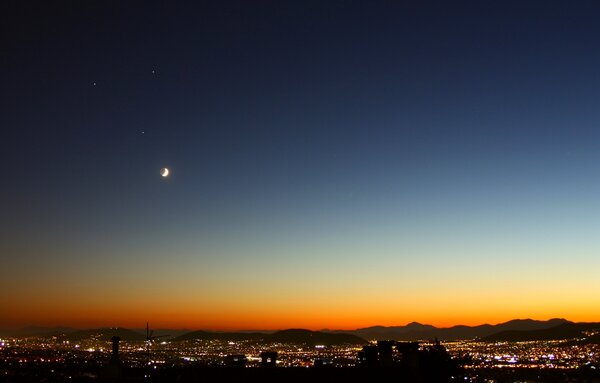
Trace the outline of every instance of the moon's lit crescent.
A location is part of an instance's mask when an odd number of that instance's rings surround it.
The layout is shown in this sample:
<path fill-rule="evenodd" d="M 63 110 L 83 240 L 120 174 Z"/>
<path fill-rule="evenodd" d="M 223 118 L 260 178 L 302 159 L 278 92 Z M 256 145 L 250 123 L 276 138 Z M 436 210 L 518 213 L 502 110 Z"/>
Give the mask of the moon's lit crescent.
<path fill-rule="evenodd" d="M 167 168 L 162 168 L 160 172 L 161 176 L 163 177 L 167 177 L 169 174 L 169 169 Z"/>

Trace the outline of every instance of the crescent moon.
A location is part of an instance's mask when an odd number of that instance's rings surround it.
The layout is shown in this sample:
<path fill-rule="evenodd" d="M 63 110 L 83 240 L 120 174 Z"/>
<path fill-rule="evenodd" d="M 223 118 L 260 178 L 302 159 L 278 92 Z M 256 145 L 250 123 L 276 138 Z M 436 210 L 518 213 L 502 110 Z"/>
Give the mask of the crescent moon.
<path fill-rule="evenodd" d="M 167 177 L 169 174 L 169 169 L 167 168 L 162 168 L 160 172 L 161 176 L 163 177 Z"/>

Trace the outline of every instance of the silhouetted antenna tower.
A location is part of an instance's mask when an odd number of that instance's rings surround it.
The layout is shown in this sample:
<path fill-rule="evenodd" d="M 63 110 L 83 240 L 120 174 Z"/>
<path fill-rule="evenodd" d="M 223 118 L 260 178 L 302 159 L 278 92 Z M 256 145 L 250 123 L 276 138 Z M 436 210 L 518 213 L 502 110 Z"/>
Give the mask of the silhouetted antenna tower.
<path fill-rule="evenodd" d="M 150 330 L 149 327 L 149 322 L 147 322 L 146 331 L 146 351 L 149 363 L 150 361 L 150 354 L 151 346 L 154 342 L 157 339 L 165 337 L 166 337 L 170 336 L 168 335 L 153 336 L 154 330 Z"/>

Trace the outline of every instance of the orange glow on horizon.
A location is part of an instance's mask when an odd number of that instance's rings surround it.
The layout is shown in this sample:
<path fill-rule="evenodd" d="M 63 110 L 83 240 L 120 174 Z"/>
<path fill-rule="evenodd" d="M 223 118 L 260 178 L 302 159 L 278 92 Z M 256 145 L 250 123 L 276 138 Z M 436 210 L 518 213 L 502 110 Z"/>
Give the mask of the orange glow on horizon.
<path fill-rule="evenodd" d="M 395 278 L 394 269 L 387 274 L 350 272 L 333 276 L 309 274 L 311 278 L 293 272 L 283 275 L 268 271 L 271 278 L 261 278 L 264 274 L 237 271 L 233 276 L 216 279 L 207 274 L 199 277 L 190 266 L 188 273 L 174 273 L 177 277 L 159 278 L 149 286 L 142 276 L 112 276 L 110 280 L 87 278 L 75 272 L 61 284 L 54 282 L 51 274 L 40 274 L 37 278 L 21 283 L 22 288 L 2 297 L 3 307 L 0 316 L 0 328 L 29 326 L 68 326 L 76 328 L 115 327 L 142 328 L 148 320 L 153 328 L 224 330 L 273 330 L 293 328 L 350 330 L 378 325 L 387 326 L 402 326 L 414 321 L 439 327 L 466 325 L 496 324 L 515 319 L 538 319 L 563 318 L 578 322 L 595 322 L 600 320 L 600 294 L 594 279 L 578 277 L 563 281 L 562 285 L 542 280 L 531 282 L 529 275 L 520 276 L 511 271 L 492 283 L 484 277 L 472 276 L 461 278 L 440 274 L 423 281 L 425 277 Z M 512 277 L 509 288 L 502 282 Z"/>
<path fill-rule="evenodd" d="M 132 305 L 128 310 L 123 307 L 108 308 L 104 307 L 81 307 L 64 305 L 58 310 L 53 310 L 49 307 L 19 307 L 3 316 L 2 327 L 21 327 L 29 325 L 44 326 L 65 326 L 77 328 L 113 327 L 142 328 L 148 320 L 153 328 L 221 330 L 221 331 L 244 330 L 277 330 L 291 328 L 304 328 L 314 330 L 331 329 L 348 330 L 379 325 L 384 326 L 403 326 L 412 322 L 417 322 L 438 327 L 451 327 L 455 325 L 465 325 L 498 324 L 514 319 L 524 319 L 547 320 L 554 318 L 562 318 L 576 322 L 597 322 L 600 318 L 600 310 L 590 310 L 588 306 L 576 311 L 550 313 L 551 309 L 531 311 L 528 315 L 523 310 L 511 312 L 478 312 L 474 311 L 438 312 L 431 310 L 409 310 L 400 314 L 384 310 L 378 311 L 373 309 L 357 312 L 342 309 L 325 312 L 320 309 L 289 310 L 285 311 L 274 308 L 268 311 L 239 310 L 222 308 L 216 310 L 196 309 L 180 310 L 170 307 L 159 309 Z"/>

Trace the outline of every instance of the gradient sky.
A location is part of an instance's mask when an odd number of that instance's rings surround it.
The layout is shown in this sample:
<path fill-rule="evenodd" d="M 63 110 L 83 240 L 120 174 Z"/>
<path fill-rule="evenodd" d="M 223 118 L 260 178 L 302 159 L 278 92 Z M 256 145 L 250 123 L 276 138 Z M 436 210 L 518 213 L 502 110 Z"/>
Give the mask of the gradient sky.
<path fill-rule="evenodd" d="M 0 10 L 3 40 L 0 59 L 0 155 L 3 165 L 0 194 L 0 328 L 26 325 L 115 326 L 143 327 L 147 320 L 157 326 L 216 329 L 351 328 L 373 325 L 401 325 L 413 320 L 438 325 L 496 323 L 514 318 L 600 320 L 600 18 L 598 1 L 406 1 L 136 1 L 4 2 Z M 167 180 L 158 173 L 166 165 L 173 173 Z"/>

